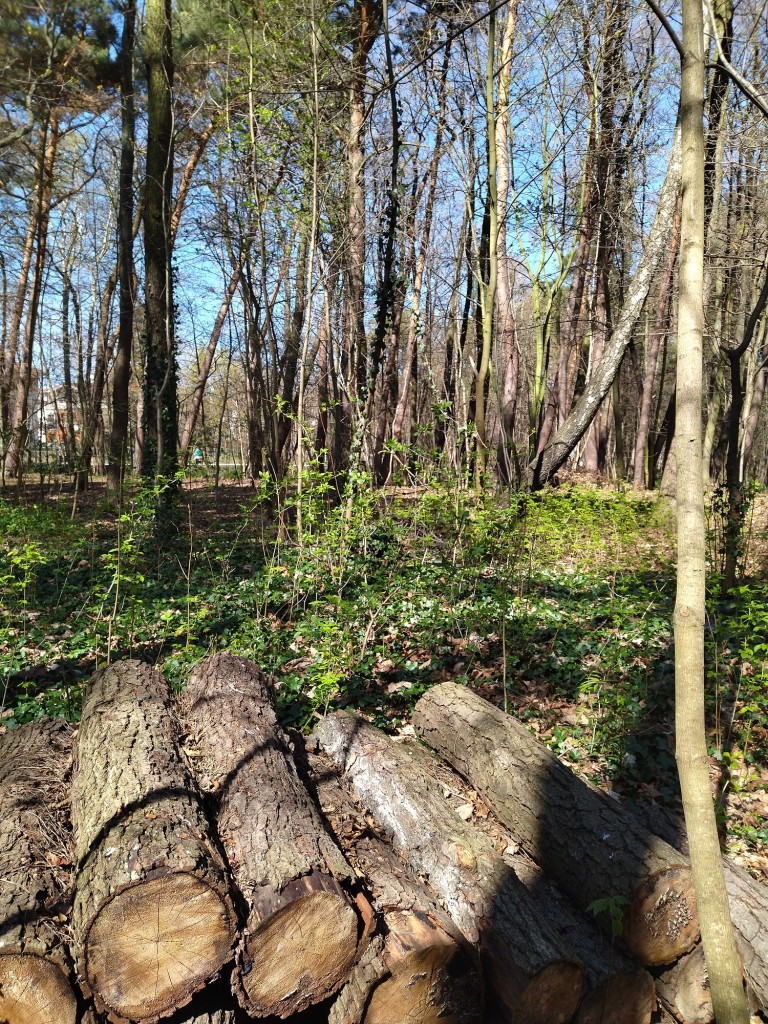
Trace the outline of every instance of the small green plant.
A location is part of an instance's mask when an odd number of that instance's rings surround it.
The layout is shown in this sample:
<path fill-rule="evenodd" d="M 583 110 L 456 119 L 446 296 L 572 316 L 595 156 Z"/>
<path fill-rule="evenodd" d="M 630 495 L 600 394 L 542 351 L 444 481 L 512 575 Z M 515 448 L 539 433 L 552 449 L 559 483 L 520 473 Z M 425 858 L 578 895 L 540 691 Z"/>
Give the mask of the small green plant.
<path fill-rule="evenodd" d="M 628 898 L 621 896 L 613 896 L 594 900 L 585 909 L 597 918 L 607 915 L 612 936 L 617 937 L 621 935 L 624 929 L 625 909 L 630 903 Z"/>

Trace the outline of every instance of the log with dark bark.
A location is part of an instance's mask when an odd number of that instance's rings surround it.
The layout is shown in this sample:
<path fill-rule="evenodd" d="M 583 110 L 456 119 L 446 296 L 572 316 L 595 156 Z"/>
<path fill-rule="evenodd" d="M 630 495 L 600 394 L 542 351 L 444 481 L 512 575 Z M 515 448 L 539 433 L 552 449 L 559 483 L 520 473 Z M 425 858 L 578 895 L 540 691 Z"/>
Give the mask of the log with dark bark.
<path fill-rule="evenodd" d="M 0 736 L 0 1020 L 7 1024 L 74 1024 L 78 1005 L 70 982 L 71 966 L 64 924 L 68 921 L 72 857 L 68 788 L 72 762 L 71 730 L 61 721 L 39 720 Z"/>
<path fill-rule="evenodd" d="M 524 887 L 496 853 L 489 839 L 463 822 L 448 806 L 435 786 L 420 773 L 409 752 L 368 723 L 348 713 L 339 712 L 325 718 L 316 728 L 314 740 L 341 772 L 356 797 L 373 816 L 380 830 L 413 871 L 428 877 L 430 887 L 469 943 L 478 944 L 488 979 L 512 1018 L 521 1024 L 540 1019 L 556 1024 L 570 1020 L 580 1003 L 584 988 L 584 971 L 548 925 L 542 921 Z"/>
<path fill-rule="evenodd" d="M 365 879 L 382 920 L 383 935 L 369 947 L 330 1011 L 329 1024 L 388 1024 L 392 1021 L 407 1021 L 411 1024 L 479 1024 L 483 1019 L 482 984 L 475 950 L 468 945 L 449 917 L 385 842 L 375 834 L 363 811 L 344 788 L 331 765 L 319 757 L 310 757 L 311 785 L 325 817 L 355 871 Z"/>
<path fill-rule="evenodd" d="M 77 861 L 77 872 L 73 919 L 78 948 L 78 970 L 98 1005 L 114 1019 L 155 1020 L 184 1005 L 229 961 L 237 927 L 225 864 L 207 822 L 198 790 L 179 752 L 172 696 L 160 672 L 139 662 L 125 660 L 95 674 L 85 695 L 81 723 L 76 741 L 72 801 Z"/>
<path fill-rule="evenodd" d="M 535 860 L 583 911 L 599 900 L 629 899 L 621 941 L 633 957 L 647 965 L 672 963 L 695 945 L 699 932 L 690 873 L 684 858 L 659 838 L 648 833 L 619 804 L 577 777 L 523 726 L 468 689 L 447 682 L 431 689 L 418 703 L 413 718 L 418 735 L 473 784 Z M 610 918 L 605 914 L 605 924 L 610 931 Z"/>
<path fill-rule="evenodd" d="M 274 710 L 271 680 L 255 664 L 237 656 L 219 654 L 202 663 L 192 674 L 181 708 L 188 739 L 187 748 L 199 778 L 215 795 L 219 833 L 238 886 L 249 907 L 244 940 L 238 948 L 233 984 L 240 1003 L 252 1016 L 288 1016 L 332 995 L 346 979 L 358 953 L 359 918 L 341 886 L 352 879 L 351 869 L 328 833 L 297 772 Z"/>

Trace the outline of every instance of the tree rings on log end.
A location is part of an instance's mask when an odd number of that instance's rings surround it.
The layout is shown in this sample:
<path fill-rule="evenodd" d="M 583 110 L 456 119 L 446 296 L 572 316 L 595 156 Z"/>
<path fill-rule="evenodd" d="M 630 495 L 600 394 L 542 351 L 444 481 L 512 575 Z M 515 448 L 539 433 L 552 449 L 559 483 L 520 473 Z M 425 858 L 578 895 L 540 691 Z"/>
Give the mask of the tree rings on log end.
<path fill-rule="evenodd" d="M 286 1017 L 305 1009 L 313 1003 L 331 994 L 344 982 L 355 959 L 358 945 L 358 915 L 346 900 L 333 892 L 321 891 L 302 896 L 292 901 L 262 922 L 246 940 L 240 974 L 246 1009 L 253 1015 Z"/>
<path fill-rule="evenodd" d="M 586 984 L 584 969 L 578 964 L 563 960 L 552 962 L 535 974 L 528 983 L 512 1016 L 513 1024 L 565 1024 L 573 1018 L 583 997 Z"/>
<path fill-rule="evenodd" d="M 5 1024 L 75 1024 L 77 1009 L 75 996 L 67 978 L 56 964 L 35 955 L 16 953 L 0 954 L 0 1020 Z"/>
<path fill-rule="evenodd" d="M 103 906 L 89 930 L 85 945 L 86 980 L 109 1012 L 117 1017 L 135 1020 L 155 1020 L 182 1004 L 209 979 L 213 977 L 230 957 L 234 926 L 227 908 L 218 892 L 195 876 L 182 871 L 163 875 L 124 889 Z"/>
<path fill-rule="evenodd" d="M 644 971 L 616 974 L 600 983 L 585 999 L 579 1011 L 575 1024 L 650 1024 L 653 1012 L 656 1006 L 656 996 L 654 982 L 650 975 Z"/>
<path fill-rule="evenodd" d="M 456 944 L 445 945 L 418 950 L 398 961 L 389 977 L 382 981 L 373 991 L 363 1020 L 365 1024 L 391 1024 L 396 1021 L 417 1024 L 455 1024 L 464 1019 L 464 1015 L 455 1011 L 456 1005 L 455 993 L 450 992 L 450 977 L 447 967 L 457 951 Z"/>
<path fill-rule="evenodd" d="M 700 935 L 692 877 L 688 867 L 680 866 L 659 871 L 648 876 L 635 891 L 621 937 L 622 944 L 635 959 L 648 966 L 671 963 L 694 947 Z"/>

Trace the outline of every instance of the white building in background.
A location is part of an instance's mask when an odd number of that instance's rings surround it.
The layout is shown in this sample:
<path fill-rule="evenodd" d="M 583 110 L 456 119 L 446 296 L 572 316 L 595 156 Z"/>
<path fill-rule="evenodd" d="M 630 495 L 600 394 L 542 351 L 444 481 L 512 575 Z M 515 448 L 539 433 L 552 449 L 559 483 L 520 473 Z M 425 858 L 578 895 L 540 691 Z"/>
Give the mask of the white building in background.
<path fill-rule="evenodd" d="M 67 428 L 65 390 L 63 385 L 40 388 L 33 385 L 30 394 L 28 422 L 28 447 L 40 446 L 63 448 L 65 443 Z M 77 404 L 74 408 L 74 427 L 76 438 L 81 428 L 81 413 Z"/>

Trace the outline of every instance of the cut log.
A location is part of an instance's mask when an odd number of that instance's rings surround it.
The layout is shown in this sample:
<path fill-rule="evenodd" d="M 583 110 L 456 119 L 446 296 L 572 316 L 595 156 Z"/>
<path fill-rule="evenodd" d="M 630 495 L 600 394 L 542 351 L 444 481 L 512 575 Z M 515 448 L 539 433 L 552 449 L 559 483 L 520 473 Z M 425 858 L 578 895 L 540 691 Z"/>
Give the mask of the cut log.
<path fill-rule="evenodd" d="M 441 904 L 468 941 L 478 945 L 486 972 L 498 997 L 514 1019 L 523 1024 L 524 1018 L 515 1014 L 523 1005 L 552 1006 L 548 1024 L 564 1024 L 574 1015 L 584 991 L 584 970 L 540 916 L 523 886 L 499 857 L 488 839 L 465 823 L 447 806 L 437 788 L 419 771 L 408 751 L 366 722 L 346 712 L 338 712 L 320 721 L 313 738 L 339 770 L 355 795 L 375 819 L 383 834 L 413 871 L 425 875 Z"/>
<path fill-rule="evenodd" d="M 69 887 L 71 882 L 73 854 L 69 826 L 68 786 L 72 763 L 71 730 L 62 721 L 40 720 L 13 730 L 0 738 L 0 1020 L 7 1024 L 74 1024 L 78 1007 L 70 981 L 71 963 L 64 928 L 69 916 Z"/>
<path fill-rule="evenodd" d="M 649 833 L 619 805 L 571 772 L 522 725 L 464 687 L 447 682 L 431 689 L 417 703 L 413 721 L 418 735 L 469 780 L 521 842 L 524 848 L 583 911 L 597 901 L 630 900 L 621 941 L 633 957 L 647 965 L 671 964 L 694 946 L 700 936 L 690 873 L 684 858 L 659 838 Z M 610 932 L 610 916 L 604 913 L 601 920 Z"/>
<path fill-rule="evenodd" d="M 215 794 L 219 832 L 234 876 L 249 909 L 247 928 L 237 953 L 233 982 L 239 1002 L 253 1016 L 288 1016 L 330 996 L 344 983 L 358 954 L 360 921 L 341 885 L 352 878 L 351 869 L 327 831 L 297 772 L 275 713 L 270 680 L 258 667 L 244 658 L 220 653 L 201 664 L 191 675 L 181 712 L 189 737 L 187 746 L 197 774 Z"/>
<path fill-rule="evenodd" d="M 700 944 L 697 948 L 679 961 L 657 979 L 656 984 L 660 996 L 666 1005 L 675 1008 L 675 1015 L 684 1024 L 710 1024 L 715 1019 L 709 987 L 709 983 L 703 950 Z"/>
<path fill-rule="evenodd" d="M 328 1024 L 389 1024 L 393 1021 L 407 1021 L 411 1024 L 479 1024 L 483 1019 L 482 985 L 475 951 L 467 944 L 446 913 L 386 844 L 367 827 L 362 809 L 345 790 L 330 766 L 322 758 L 310 757 L 311 784 L 327 821 L 357 874 L 365 879 L 373 897 L 373 905 L 382 917 L 384 934 L 355 968 L 331 1010 Z"/>
<path fill-rule="evenodd" d="M 760 1007 L 764 1014 L 768 1014 L 768 888 L 750 876 L 745 870 L 728 858 L 724 858 L 723 862 L 726 888 L 729 899 L 730 910 L 745 974 L 753 999 Z M 684 822 L 667 810 L 657 805 L 644 808 L 644 815 L 650 831 L 659 835 L 687 858 L 688 848 Z"/>
<path fill-rule="evenodd" d="M 236 925 L 225 864 L 205 818 L 200 796 L 179 751 L 172 695 L 161 673 L 146 665 L 125 660 L 95 674 L 85 694 L 81 725 L 76 739 L 72 799 L 77 865 L 73 921 L 78 947 L 78 965 L 84 984 L 112 1019 L 155 1020 L 183 1005 L 230 960 Z"/>
<path fill-rule="evenodd" d="M 653 978 L 645 971 L 635 972 L 618 974 L 604 981 L 589 994 L 581 1006 L 575 1024 L 650 1024 L 656 1005 L 656 995 Z"/>

